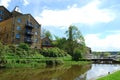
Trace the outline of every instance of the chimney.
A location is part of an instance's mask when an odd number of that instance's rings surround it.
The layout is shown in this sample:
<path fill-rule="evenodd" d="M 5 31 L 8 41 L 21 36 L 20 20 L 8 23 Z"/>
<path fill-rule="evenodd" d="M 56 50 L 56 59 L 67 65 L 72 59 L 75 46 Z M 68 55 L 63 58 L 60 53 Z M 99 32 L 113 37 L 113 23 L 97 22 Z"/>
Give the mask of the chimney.
<path fill-rule="evenodd" d="M 21 13 L 21 11 L 19 7 L 20 6 L 16 6 L 13 10 L 14 11 Z"/>

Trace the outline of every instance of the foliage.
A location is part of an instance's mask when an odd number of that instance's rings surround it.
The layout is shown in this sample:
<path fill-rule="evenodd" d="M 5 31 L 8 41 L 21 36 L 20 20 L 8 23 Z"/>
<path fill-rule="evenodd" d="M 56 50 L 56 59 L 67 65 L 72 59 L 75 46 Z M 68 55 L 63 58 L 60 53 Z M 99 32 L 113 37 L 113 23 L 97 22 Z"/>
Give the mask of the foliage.
<path fill-rule="evenodd" d="M 58 48 L 44 48 L 41 50 L 41 54 L 45 56 L 46 57 L 62 57 L 67 55 L 67 53 L 65 51 Z"/>
<path fill-rule="evenodd" d="M 55 40 L 56 39 L 53 43 L 53 45 L 65 51 L 73 57 L 73 56 L 78 55 L 78 53 L 74 54 L 74 50 L 77 48 L 79 48 L 81 53 L 79 54 L 83 54 L 87 52 L 86 45 L 85 47 L 85 42 L 84 38 L 79 29 L 75 26 L 71 25 L 67 31 L 65 33 L 67 36 L 67 38 L 60 38 L 57 36 L 55 36 Z"/>
<path fill-rule="evenodd" d="M 0 45 L 0 52 L 1 50 L 0 55 L 0 68 L 1 66 L 1 65 L 5 65 L 7 67 L 11 67 L 9 66 L 14 67 L 19 65 L 20 66 L 24 64 L 27 66 L 26 64 L 28 64 L 30 66 L 31 65 L 32 67 L 33 63 L 37 64 L 38 62 L 42 62 L 41 61 L 44 57 L 44 56 L 40 54 L 38 50 L 30 49 L 28 45 L 23 43 L 17 46 L 15 45 L 3 45 L 1 42 Z"/>
<path fill-rule="evenodd" d="M 28 47 L 30 46 L 24 43 L 20 43 L 18 47 L 27 51 L 31 48 Z"/>
<path fill-rule="evenodd" d="M 13 67 L 11 68 L 18 67 L 35 67 L 41 65 L 45 66 L 47 63 L 46 61 L 50 62 L 50 64 L 52 64 L 57 65 L 62 64 L 66 61 L 71 61 L 72 59 L 72 57 L 68 54 L 67 53 L 65 50 L 57 48 L 58 47 L 50 48 L 44 48 L 40 50 L 32 49 L 26 44 L 24 43 L 22 43 L 17 46 L 12 44 L 10 45 L 3 45 L 1 42 L 0 45 L 0 68 L 1 66 L 1 65 L 7 67 Z M 65 40 L 65 44 L 67 40 L 65 39 L 63 39 L 63 44 Z M 62 46 L 61 47 L 62 49 Z M 66 46 L 65 47 L 66 49 Z"/>
<path fill-rule="evenodd" d="M 42 29 L 41 36 L 43 38 L 48 37 L 51 41 L 53 39 L 52 36 L 52 35 L 50 31 L 45 29 Z"/>
<path fill-rule="evenodd" d="M 72 58 L 73 60 L 77 61 L 81 58 L 82 58 L 81 50 L 77 48 L 75 48 L 74 51 Z"/>
<path fill-rule="evenodd" d="M 57 40 L 53 41 L 52 45 L 53 43 L 53 46 L 55 46 L 63 50 L 66 50 L 67 44 L 66 45 L 67 41 L 66 38 L 60 38 L 57 36 L 55 36 L 55 39 Z"/>
<path fill-rule="evenodd" d="M 85 41 L 83 36 L 80 31 L 76 26 L 72 25 L 71 25 L 67 31 L 65 32 L 67 36 L 69 41 L 76 41 L 76 42 L 81 44 L 84 45 L 85 45 Z"/>
<path fill-rule="evenodd" d="M 110 55 L 110 53 L 109 52 L 105 52 L 104 55 L 104 57 L 109 57 Z"/>
<path fill-rule="evenodd" d="M 120 52 L 116 53 L 119 55 L 120 55 Z"/>
<path fill-rule="evenodd" d="M 67 45 L 68 45 L 67 50 L 69 54 L 71 54 L 73 56 L 74 50 L 76 47 L 79 47 L 79 45 L 82 45 L 82 47 L 85 47 L 85 41 L 83 36 L 79 30 L 76 26 L 73 26 L 73 25 L 70 26 L 69 29 L 66 31 L 66 35 L 67 35 L 68 39 L 67 41 L 68 42 Z M 85 52 L 83 51 L 83 52 Z M 83 49 L 84 50 L 84 49 Z"/>

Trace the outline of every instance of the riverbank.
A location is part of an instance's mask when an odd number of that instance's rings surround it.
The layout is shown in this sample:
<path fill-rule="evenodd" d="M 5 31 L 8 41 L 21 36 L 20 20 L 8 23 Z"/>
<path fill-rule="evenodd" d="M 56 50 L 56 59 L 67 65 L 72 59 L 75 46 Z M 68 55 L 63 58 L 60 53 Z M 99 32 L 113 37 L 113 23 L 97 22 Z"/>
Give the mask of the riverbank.
<path fill-rule="evenodd" d="M 52 66 L 63 65 L 76 65 L 81 64 L 85 64 L 89 63 L 85 61 L 80 61 L 81 58 L 77 56 L 81 56 L 79 55 L 77 55 L 78 54 L 77 50 L 74 54 L 76 54 L 76 55 L 72 56 L 65 51 L 56 47 L 50 48 L 34 49 L 30 48 L 27 44 L 23 43 L 19 44 L 18 46 L 14 45 L 3 45 L 1 42 L 0 44 L 0 68 L 14 68 L 18 67 L 16 68 L 20 67 L 18 68 L 26 67 L 24 68 L 33 67 L 31 68 L 38 67 L 46 67 L 48 65 Z"/>
<path fill-rule="evenodd" d="M 62 58 L 64 57 L 60 58 L 50 58 L 46 57 L 48 58 L 31 58 L 27 59 L 27 58 L 22 59 L 24 58 L 19 59 L 11 58 L 13 59 L 8 59 L 7 58 L 6 63 L 0 64 L 0 67 L 3 68 L 45 68 L 47 66 L 54 66 L 63 65 L 67 66 L 76 65 L 83 65 L 90 64 L 93 62 L 87 61 L 74 61 L 69 57 L 70 58 L 66 57 Z"/>
<path fill-rule="evenodd" d="M 91 64 L 93 62 L 87 61 L 64 61 L 64 64 L 67 65 L 82 65 Z"/>
<path fill-rule="evenodd" d="M 120 70 L 115 72 L 114 72 L 111 74 L 109 74 L 105 76 L 98 79 L 96 80 L 120 80 L 120 76 L 119 78 L 120 74 Z"/>

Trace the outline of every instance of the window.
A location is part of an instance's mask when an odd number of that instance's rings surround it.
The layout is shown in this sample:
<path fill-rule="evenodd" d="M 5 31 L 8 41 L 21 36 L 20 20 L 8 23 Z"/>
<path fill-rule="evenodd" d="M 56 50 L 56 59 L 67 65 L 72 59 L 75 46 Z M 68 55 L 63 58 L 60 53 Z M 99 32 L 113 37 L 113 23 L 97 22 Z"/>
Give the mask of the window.
<path fill-rule="evenodd" d="M 35 28 L 39 28 L 39 24 L 38 26 L 36 23 Z"/>
<path fill-rule="evenodd" d="M 37 37 L 35 40 L 34 38 L 34 42 L 37 42 L 38 41 Z"/>
<path fill-rule="evenodd" d="M 46 43 L 44 44 L 49 45 L 49 42 L 47 41 L 44 42 Z"/>
<path fill-rule="evenodd" d="M 38 35 L 38 32 L 35 32 L 35 35 Z"/>
<path fill-rule="evenodd" d="M 19 26 L 17 26 L 17 30 L 21 30 L 21 27 Z"/>
<path fill-rule="evenodd" d="M 3 14 L 3 12 L 4 11 L 0 10 L 0 14 Z"/>
<path fill-rule="evenodd" d="M 20 34 L 16 34 L 16 38 L 19 39 L 20 38 Z"/>
<path fill-rule="evenodd" d="M 21 23 L 22 22 L 21 18 L 19 18 L 17 19 L 18 23 Z"/>
<path fill-rule="evenodd" d="M 0 15 L 0 21 L 4 20 L 3 19 Z"/>

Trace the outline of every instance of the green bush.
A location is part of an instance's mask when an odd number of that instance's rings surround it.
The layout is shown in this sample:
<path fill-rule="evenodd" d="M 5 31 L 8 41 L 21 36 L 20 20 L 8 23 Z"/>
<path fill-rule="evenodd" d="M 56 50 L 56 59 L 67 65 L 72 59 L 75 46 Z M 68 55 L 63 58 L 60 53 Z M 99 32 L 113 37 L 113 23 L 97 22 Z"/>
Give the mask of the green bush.
<path fill-rule="evenodd" d="M 18 47 L 27 51 L 30 49 L 29 45 L 24 43 L 20 43 Z"/>
<path fill-rule="evenodd" d="M 41 54 L 46 57 L 62 57 L 67 56 L 67 53 L 64 51 L 58 48 L 44 48 L 41 50 Z"/>
<path fill-rule="evenodd" d="M 81 57 L 82 59 L 81 50 L 79 48 L 76 48 L 74 51 L 72 58 L 73 60 L 78 61 Z"/>

